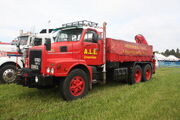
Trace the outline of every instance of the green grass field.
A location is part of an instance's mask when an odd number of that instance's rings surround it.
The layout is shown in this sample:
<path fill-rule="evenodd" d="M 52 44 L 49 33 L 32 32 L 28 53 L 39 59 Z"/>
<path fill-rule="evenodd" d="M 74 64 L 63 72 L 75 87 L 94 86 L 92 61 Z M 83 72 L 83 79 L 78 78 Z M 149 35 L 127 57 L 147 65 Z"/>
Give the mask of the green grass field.
<path fill-rule="evenodd" d="M 40 90 L 33 88 L 28 88 L 13 84 L 5 85 L 0 85 L 0 120 L 64 120 L 75 120 L 73 119 L 82 120 L 157 120 L 180 120 L 180 68 L 162 68 L 157 70 L 151 81 L 141 83 L 134 85 L 130 85 L 117 83 L 113 83 L 105 85 L 95 85 L 92 91 L 90 91 L 88 95 L 82 99 L 77 100 L 69 102 L 64 101 L 59 95 L 58 89 L 54 89 Z"/>

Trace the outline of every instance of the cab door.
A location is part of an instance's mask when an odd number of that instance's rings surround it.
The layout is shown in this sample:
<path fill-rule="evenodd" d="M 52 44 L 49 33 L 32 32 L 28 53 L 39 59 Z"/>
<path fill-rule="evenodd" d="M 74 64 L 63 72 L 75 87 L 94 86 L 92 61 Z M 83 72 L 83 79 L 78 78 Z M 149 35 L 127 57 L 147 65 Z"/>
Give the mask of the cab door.
<path fill-rule="evenodd" d="M 85 60 L 88 65 L 98 65 L 99 61 L 98 63 L 99 60 L 100 46 L 98 43 L 98 35 L 95 31 L 91 30 L 88 30 L 85 35 L 84 38 L 83 44 L 83 48 L 82 59 Z"/>

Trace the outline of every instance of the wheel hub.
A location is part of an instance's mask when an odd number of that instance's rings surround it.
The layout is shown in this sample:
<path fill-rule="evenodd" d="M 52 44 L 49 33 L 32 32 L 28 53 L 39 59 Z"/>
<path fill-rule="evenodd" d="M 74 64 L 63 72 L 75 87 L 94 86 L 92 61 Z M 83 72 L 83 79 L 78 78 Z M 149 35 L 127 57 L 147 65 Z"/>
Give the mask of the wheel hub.
<path fill-rule="evenodd" d="M 15 70 L 11 69 L 6 69 L 8 70 L 5 70 L 3 74 L 3 78 L 6 83 L 11 83 L 15 81 L 16 77 L 16 75 Z"/>
<path fill-rule="evenodd" d="M 136 70 L 134 77 L 137 84 L 138 83 L 142 80 L 141 79 L 142 74 L 140 70 Z"/>
<path fill-rule="evenodd" d="M 70 83 L 70 91 L 73 96 L 78 96 L 82 94 L 85 88 L 85 84 L 84 79 L 80 76 L 76 76 L 74 77 L 73 77 Z"/>
<path fill-rule="evenodd" d="M 146 79 L 149 80 L 150 80 L 151 74 L 151 72 L 148 68 L 146 71 Z"/>

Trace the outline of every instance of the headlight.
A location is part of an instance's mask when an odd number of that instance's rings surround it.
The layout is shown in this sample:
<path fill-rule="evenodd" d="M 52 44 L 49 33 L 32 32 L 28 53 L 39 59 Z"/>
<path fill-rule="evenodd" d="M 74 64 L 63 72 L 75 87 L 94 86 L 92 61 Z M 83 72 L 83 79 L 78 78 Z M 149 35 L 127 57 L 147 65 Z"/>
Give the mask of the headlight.
<path fill-rule="evenodd" d="M 50 69 L 49 66 L 46 70 L 47 73 L 50 73 Z"/>
<path fill-rule="evenodd" d="M 38 83 L 38 78 L 39 77 L 35 76 L 35 82 Z"/>
<path fill-rule="evenodd" d="M 51 74 L 54 74 L 54 68 L 51 68 Z"/>

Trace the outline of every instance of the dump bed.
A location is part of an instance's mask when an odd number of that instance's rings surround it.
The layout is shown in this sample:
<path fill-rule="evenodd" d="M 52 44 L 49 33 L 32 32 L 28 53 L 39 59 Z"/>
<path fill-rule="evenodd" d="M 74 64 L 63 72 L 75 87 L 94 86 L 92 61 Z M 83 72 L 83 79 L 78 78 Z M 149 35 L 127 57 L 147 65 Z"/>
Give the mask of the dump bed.
<path fill-rule="evenodd" d="M 106 55 L 107 53 L 107 61 L 114 62 L 123 62 L 140 61 L 152 61 L 153 55 L 152 46 L 144 44 L 134 43 L 121 40 L 117 40 L 109 38 L 107 38 Z"/>

